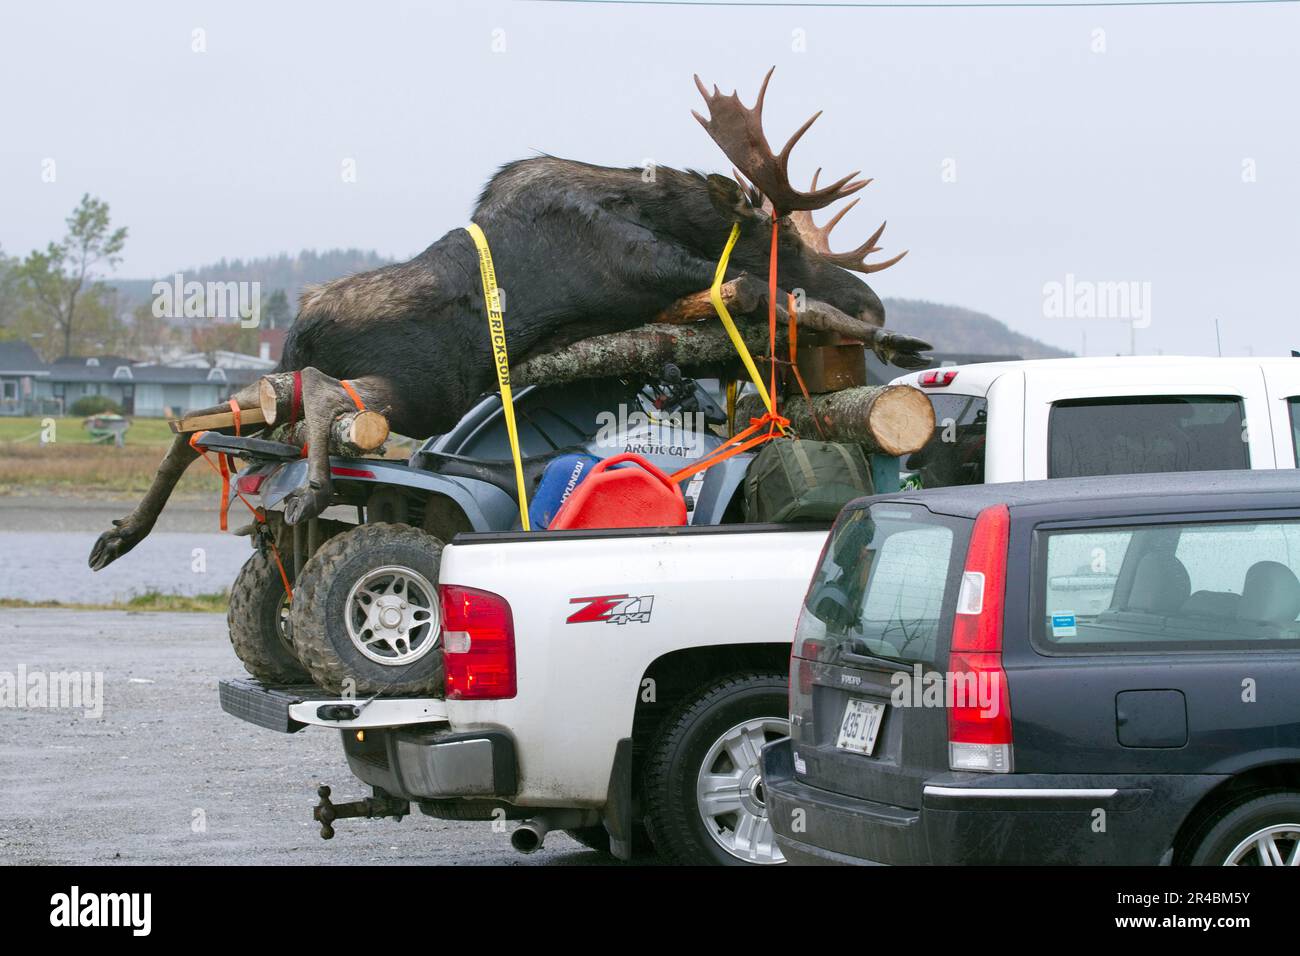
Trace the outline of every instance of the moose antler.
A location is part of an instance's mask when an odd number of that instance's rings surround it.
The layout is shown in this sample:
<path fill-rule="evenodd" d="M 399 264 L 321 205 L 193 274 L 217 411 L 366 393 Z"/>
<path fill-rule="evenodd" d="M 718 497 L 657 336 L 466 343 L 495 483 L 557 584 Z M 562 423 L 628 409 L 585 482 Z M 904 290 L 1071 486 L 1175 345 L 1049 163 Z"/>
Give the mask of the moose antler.
<path fill-rule="evenodd" d="M 774 154 L 762 128 L 762 111 L 767 87 L 775 67 L 766 74 L 754 108 L 745 108 L 736 92 L 723 96 L 715 85 L 711 95 L 697 74 L 695 82 L 709 109 L 710 117 L 707 121 L 695 111 L 691 112 L 727 156 L 769 200 L 778 213 L 787 214 L 802 210 L 820 209 L 865 187 L 867 180 L 852 181 L 856 171 L 821 189 L 814 189 L 805 193 L 794 189 L 789 181 L 788 164 L 792 148 L 822 113 L 816 113 L 792 135 L 779 154 Z"/>
<path fill-rule="evenodd" d="M 799 211 L 791 213 L 789 217 L 805 245 L 839 267 L 866 274 L 877 272 L 895 264 L 907 255 L 907 250 L 886 261 L 869 264 L 864 261 L 870 253 L 881 251 L 875 244 L 883 233 L 886 223 L 882 223 L 873 235 L 854 250 L 842 253 L 833 253 L 829 246 L 829 235 L 836 225 L 861 199 L 854 199 L 843 207 L 823 226 L 817 226 L 810 211 Z M 820 172 L 820 168 L 814 173 L 810 188 L 815 192 Z M 871 183 L 870 179 L 863 184 Z"/>

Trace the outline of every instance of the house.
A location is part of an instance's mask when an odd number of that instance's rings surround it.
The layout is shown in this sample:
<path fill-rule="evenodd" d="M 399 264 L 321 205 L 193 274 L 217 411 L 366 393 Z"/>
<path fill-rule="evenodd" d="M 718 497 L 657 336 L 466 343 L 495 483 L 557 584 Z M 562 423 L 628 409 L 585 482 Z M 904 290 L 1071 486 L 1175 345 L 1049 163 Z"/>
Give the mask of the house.
<path fill-rule="evenodd" d="M 28 416 L 51 413 L 49 409 L 42 408 L 38 396 L 37 382 L 48 376 L 48 367 L 40 359 L 30 344 L 20 341 L 0 341 L 0 415 L 15 416 Z"/>
<path fill-rule="evenodd" d="M 63 357 L 48 365 L 40 361 L 27 342 L 0 342 L 0 415 L 69 415 L 72 404 L 82 397 L 102 395 L 116 403 L 126 415 L 141 417 L 170 417 L 188 410 L 222 404 L 236 391 L 253 382 L 275 366 L 271 360 L 237 353 L 190 354 L 168 363 L 138 363 L 121 356 Z"/>

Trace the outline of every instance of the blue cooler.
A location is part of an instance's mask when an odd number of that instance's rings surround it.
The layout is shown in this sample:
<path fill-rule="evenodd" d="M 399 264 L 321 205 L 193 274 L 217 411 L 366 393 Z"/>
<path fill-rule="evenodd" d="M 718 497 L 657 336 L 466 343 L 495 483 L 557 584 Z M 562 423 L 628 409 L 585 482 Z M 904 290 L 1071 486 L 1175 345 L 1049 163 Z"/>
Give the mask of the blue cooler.
<path fill-rule="evenodd" d="M 560 456 L 547 465 L 529 504 L 529 518 L 531 527 L 536 530 L 547 528 L 556 513 L 572 492 L 587 476 L 592 468 L 600 459 L 587 454 L 575 453 Z"/>

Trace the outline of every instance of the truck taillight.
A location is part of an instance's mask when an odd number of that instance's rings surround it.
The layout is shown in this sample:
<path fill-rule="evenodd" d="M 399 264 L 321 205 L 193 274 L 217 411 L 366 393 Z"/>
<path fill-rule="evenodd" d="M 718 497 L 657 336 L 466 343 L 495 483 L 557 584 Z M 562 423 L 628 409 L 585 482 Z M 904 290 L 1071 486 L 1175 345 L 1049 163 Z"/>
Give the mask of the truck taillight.
<path fill-rule="evenodd" d="M 948 712 L 950 769 L 966 771 L 1011 772 L 1012 757 L 1012 727 L 1006 674 L 1002 662 L 1002 646 L 1009 529 L 1009 510 L 1005 504 L 983 509 L 975 520 L 957 601 L 947 678 L 955 683 L 949 694 L 950 705 Z"/>
<path fill-rule="evenodd" d="M 511 608 L 504 598 L 491 592 L 455 585 L 439 585 L 443 613 L 442 634 L 446 699 L 466 700 L 505 699 L 516 697 L 517 689 L 515 649 Z"/>
<path fill-rule="evenodd" d="M 954 381 L 959 373 L 955 370 L 934 369 L 921 374 L 917 383 L 923 388 L 931 388 L 946 387 Z"/>

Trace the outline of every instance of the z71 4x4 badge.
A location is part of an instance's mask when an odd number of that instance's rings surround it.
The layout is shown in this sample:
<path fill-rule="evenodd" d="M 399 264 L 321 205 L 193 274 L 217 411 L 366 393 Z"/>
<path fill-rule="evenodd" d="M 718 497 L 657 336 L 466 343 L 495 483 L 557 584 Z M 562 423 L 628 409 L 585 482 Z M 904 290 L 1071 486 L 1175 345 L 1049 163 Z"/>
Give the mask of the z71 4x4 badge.
<path fill-rule="evenodd" d="M 649 623 L 654 599 L 652 595 L 635 597 L 623 594 L 591 597 L 582 597 L 570 599 L 570 604 L 586 605 L 572 614 L 565 621 L 570 624 L 600 622 L 616 624 L 639 623 Z"/>

